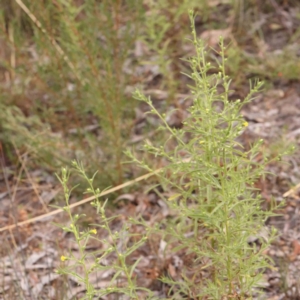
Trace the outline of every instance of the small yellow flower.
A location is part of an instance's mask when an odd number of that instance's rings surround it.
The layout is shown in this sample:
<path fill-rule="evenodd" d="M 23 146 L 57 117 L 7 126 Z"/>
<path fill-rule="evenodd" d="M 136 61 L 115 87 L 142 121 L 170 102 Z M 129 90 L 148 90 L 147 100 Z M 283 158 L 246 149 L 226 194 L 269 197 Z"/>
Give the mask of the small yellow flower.
<path fill-rule="evenodd" d="M 63 255 L 60 257 L 60 258 L 63 263 L 65 261 L 68 260 L 68 257 L 67 257 Z"/>
<path fill-rule="evenodd" d="M 95 229 L 91 229 L 93 230 L 88 231 L 93 234 L 97 234 L 97 230 Z"/>
<path fill-rule="evenodd" d="M 244 127 L 247 127 L 249 125 L 247 121 L 246 120 L 243 124 Z"/>

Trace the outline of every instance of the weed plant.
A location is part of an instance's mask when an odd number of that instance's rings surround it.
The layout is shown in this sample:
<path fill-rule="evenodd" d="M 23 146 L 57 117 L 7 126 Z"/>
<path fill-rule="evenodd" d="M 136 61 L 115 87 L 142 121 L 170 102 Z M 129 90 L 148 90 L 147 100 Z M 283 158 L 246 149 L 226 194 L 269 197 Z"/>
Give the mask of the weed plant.
<path fill-rule="evenodd" d="M 192 70 L 189 76 L 196 84 L 192 87 L 193 103 L 189 110 L 190 116 L 185 120 L 183 129 L 174 129 L 169 126 L 164 116 L 159 113 L 150 100 L 139 91 L 134 94 L 136 98 L 147 103 L 162 122 L 162 129 L 168 131 L 170 135 L 165 144 L 158 147 L 146 144 L 144 150 L 169 162 L 160 175 L 164 191 L 172 191 L 172 195 L 168 198 L 170 205 L 178 214 L 178 219 L 166 223 L 163 235 L 172 250 L 178 254 L 182 251 L 191 258 L 190 265 L 182 269 L 181 280 L 175 280 L 166 276 L 162 280 L 170 286 L 172 299 L 182 299 L 183 296 L 195 299 L 250 299 L 255 287 L 259 286 L 263 271 L 266 267 L 270 267 L 270 260 L 263 254 L 274 237 L 275 229 L 271 230 L 266 238 L 260 238 L 266 220 L 273 212 L 261 209 L 262 198 L 253 185 L 260 177 L 265 175 L 267 165 L 279 157 L 268 157 L 260 151 L 263 140 L 259 140 L 246 151 L 237 139 L 248 126 L 240 112 L 243 105 L 250 102 L 263 84 L 258 81 L 252 86 L 249 94 L 244 100 L 229 101 L 230 81 L 225 72 L 225 47 L 221 37 L 216 68 L 206 61 L 207 53 L 202 41 L 197 39 L 195 28 L 192 26 L 193 40 L 197 55 L 188 60 Z M 143 162 L 136 159 L 132 154 L 128 153 L 134 160 L 149 171 L 153 170 Z M 249 243 L 253 236 L 260 240 L 257 244 Z M 176 144 L 173 151 L 169 145 Z M 258 159 L 258 154 L 262 155 L 263 159 Z M 194 20 L 191 14 L 192 24 Z"/>
<path fill-rule="evenodd" d="M 95 296 L 101 297 L 112 295 L 114 300 L 116 296 L 124 299 L 145 299 L 153 293 L 146 288 L 140 287 L 136 284 L 136 279 L 135 269 L 140 260 L 136 260 L 131 266 L 128 262 L 128 259 L 131 254 L 145 243 L 147 239 L 146 235 L 131 233 L 131 224 L 144 226 L 143 224 L 135 221 L 125 224 L 120 228 L 112 229 L 111 223 L 119 217 L 117 216 L 109 217 L 106 215 L 105 208 L 107 201 L 103 202 L 98 197 L 100 190 L 95 188 L 93 183 L 96 173 L 91 179 L 87 176 L 82 166 L 74 161 L 73 164 L 75 172 L 81 176 L 89 184 L 86 193 L 96 196 L 95 200 L 90 204 L 95 207 L 100 218 L 100 222 L 96 224 L 91 224 L 92 229 L 83 231 L 80 227 L 79 220 L 86 215 L 72 215 L 69 205 L 69 201 L 72 190 L 68 188 L 68 184 L 70 173 L 68 169 L 62 168 L 61 176 L 58 177 L 64 189 L 64 194 L 66 202 L 64 210 L 68 215 L 70 222 L 70 226 L 63 226 L 59 225 L 64 231 L 73 235 L 79 252 L 79 256 L 75 257 L 73 252 L 65 253 L 61 256 L 62 266 L 56 272 L 76 278 L 77 282 L 83 285 L 85 289 L 85 295 L 82 299 L 94 299 Z M 90 239 L 98 240 L 101 249 L 97 251 L 89 252 L 85 249 Z M 105 286 L 102 277 L 105 272 L 111 274 Z M 99 230 L 101 233 L 101 239 L 96 237 Z M 100 286 L 97 285 L 100 277 L 102 280 Z M 133 238 L 136 243 L 131 243 Z"/>

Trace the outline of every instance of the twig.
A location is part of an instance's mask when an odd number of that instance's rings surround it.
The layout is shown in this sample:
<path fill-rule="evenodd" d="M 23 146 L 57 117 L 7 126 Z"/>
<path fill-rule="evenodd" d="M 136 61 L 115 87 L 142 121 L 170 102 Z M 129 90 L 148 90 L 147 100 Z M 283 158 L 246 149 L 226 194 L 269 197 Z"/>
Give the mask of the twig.
<path fill-rule="evenodd" d="M 148 178 L 158 173 L 163 169 L 161 168 L 154 171 L 141 176 L 135 179 L 107 190 L 103 192 L 98 195 L 89 197 L 78 202 L 74 203 L 69 206 L 70 208 L 71 209 L 81 205 L 85 203 L 90 202 L 95 199 L 111 193 L 138 182 Z M 51 212 L 32 218 L 28 220 L 24 221 L 11 225 L 0 228 L 0 232 L 11 230 L 17 227 L 32 223 L 57 214 L 63 212 L 64 212 L 63 208 L 59 209 L 57 209 Z"/>
<path fill-rule="evenodd" d="M 300 183 L 296 185 L 296 186 L 292 188 L 288 191 L 283 194 L 283 197 L 288 197 L 294 195 L 296 191 L 300 188 Z"/>

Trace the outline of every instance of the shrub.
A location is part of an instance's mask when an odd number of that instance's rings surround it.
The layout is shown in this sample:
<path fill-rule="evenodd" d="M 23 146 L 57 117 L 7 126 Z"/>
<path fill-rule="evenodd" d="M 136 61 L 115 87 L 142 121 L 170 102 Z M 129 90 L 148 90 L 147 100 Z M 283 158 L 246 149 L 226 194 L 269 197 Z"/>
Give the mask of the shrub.
<path fill-rule="evenodd" d="M 133 101 L 125 91 L 132 79 L 125 66 L 133 50 L 144 14 L 142 1 L 133 0 L 119 1 L 100 1 L 96 0 L 82 1 L 52 1 L 17 1 L 18 4 L 6 2 L 0 8 L 0 18 L 5 26 L 1 27 L 1 36 L 7 44 L 7 50 L 13 63 L 4 65 L 10 75 L 10 89 L 3 88 L 1 99 L 6 105 L 19 107 L 18 115 L 11 122 L 15 126 L 10 126 L 11 130 L 1 138 L 7 143 L 13 141 L 18 148 L 22 148 L 24 139 L 21 119 L 27 119 L 31 122 L 33 114 L 35 121 L 45 126 L 45 131 L 49 129 L 56 133 L 57 145 L 62 138 L 65 142 L 61 148 L 68 148 L 58 155 L 68 160 L 76 158 L 84 163 L 88 173 L 96 167 L 105 175 L 101 178 L 103 185 L 120 184 L 124 176 L 122 161 L 124 144 L 128 141 L 134 118 Z M 27 130 L 27 137 L 36 144 L 40 141 L 32 130 Z M 49 160 L 49 155 L 43 157 L 47 167 L 63 163 Z M 53 156 L 60 151 L 59 147 L 52 147 Z M 37 149 L 29 154 L 36 158 Z"/>
<path fill-rule="evenodd" d="M 216 54 L 217 67 L 213 67 L 206 59 L 207 54 L 203 42 L 197 39 L 194 26 L 192 26 L 193 40 L 197 55 L 188 60 L 193 71 L 189 77 L 196 83 L 192 89 L 193 103 L 189 110 L 190 116 L 184 121 L 182 129 L 171 128 L 163 115 L 159 113 L 151 101 L 138 90 L 135 94 L 136 98 L 147 103 L 162 122 L 162 130 L 166 130 L 170 135 L 165 144 L 158 147 L 148 144 L 144 147 L 145 151 L 152 153 L 155 157 L 162 158 L 168 162 L 159 176 L 164 191 L 172 191 L 172 195 L 168 198 L 169 204 L 178 214 L 177 219 L 166 223 L 163 235 L 172 250 L 178 254 L 184 251 L 193 261 L 182 269 L 181 280 L 164 277 L 163 281 L 171 286 L 172 297 L 177 300 L 184 296 L 196 299 L 249 299 L 253 292 L 253 288 L 258 287 L 264 269 L 270 266 L 270 260 L 263 254 L 274 237 L 276 229 L 273 229 L 263 238 L 259 238 L 259 243 L 250 243 L 251 238 L 261 236 L 264 229 L 265 221 L 273 212 L 261 209 L 262 199 L 254 184 L 262 176 L 266 175 L 266 166 L 279 157 L 268 157 L 260 150 L 264 140 L 259 140 L 247 150 L 236 140 L 248 126 L 240 111 L 242 106 L 252 100 L 263 84 L 258 81 L 252 86 L 249 94 L 244 100 L 230 101 L 230 80 L 225 72 L 224 40 L 220 38 L 220 50 Z M 151 171 L 151 167 L 136 159 L 132 154 L 127 153 L 140 165 Z"/>

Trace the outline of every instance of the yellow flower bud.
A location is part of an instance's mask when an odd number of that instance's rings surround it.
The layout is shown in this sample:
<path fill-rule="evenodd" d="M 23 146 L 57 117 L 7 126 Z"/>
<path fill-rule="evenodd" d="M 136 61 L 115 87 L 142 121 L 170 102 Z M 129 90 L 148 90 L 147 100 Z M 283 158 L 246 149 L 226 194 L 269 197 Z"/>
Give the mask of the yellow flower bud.
<path fill-rule="evenodd" d="M 66 261 L 67 259 L 68 261 L 68 257 L 67 257 L 63 255 L 62 255 L 60 259 L 61 259 L 62 262 Z"/>

